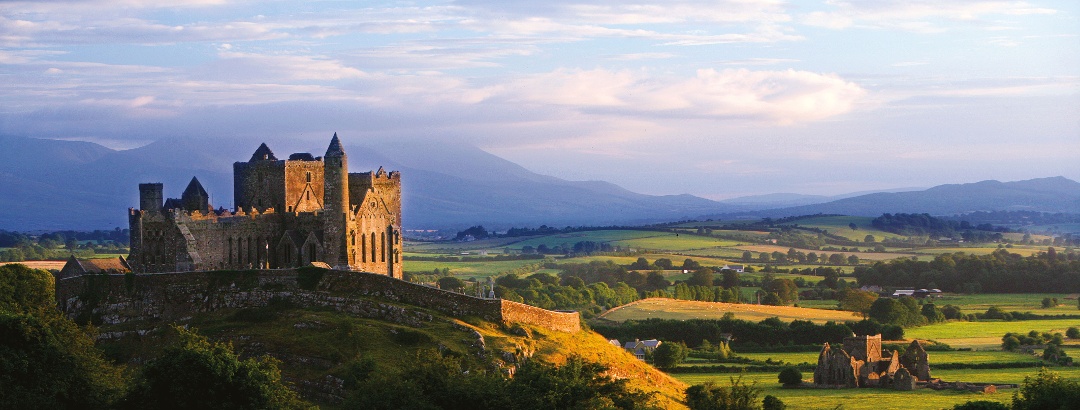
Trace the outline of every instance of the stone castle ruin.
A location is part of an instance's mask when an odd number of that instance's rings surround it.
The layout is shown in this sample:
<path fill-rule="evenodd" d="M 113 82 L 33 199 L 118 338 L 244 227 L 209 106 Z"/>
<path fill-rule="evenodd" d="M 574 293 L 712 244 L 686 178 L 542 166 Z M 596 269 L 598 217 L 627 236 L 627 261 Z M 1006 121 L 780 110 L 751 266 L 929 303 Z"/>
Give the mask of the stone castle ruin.
<path fill-rule="evenodd" d="M 895 350 L 889 354 L 883 353 L 880 334 L 871 336 L 855 336 L 844 338 L 843 347 L 834 347 L 826 343 L 819 354 L 818 363 L 814 373 L 814 384 L 820 386 L 845 387 L 890 387 L 900 390 L 912 390 L 917 382 L 930 382 L 928 354 L 917 340 L 913 341 L 902 355 Z"/>
<path fill-rule="evenodd" d="M 324 156 L 316 157 L 308 153 L 291 154 L 287 160 L 279 160 L 265 144 L 260 145 L 248 162 L 234 162 L 234 211 L 214 209 L 205 190 L 194 177 L 179 198 L 164 199 L 162 183 L 139 184 L 141 207 L 129 209 L 131 249 L 127 261 L 135 272 L 175 272 L 220 269 L 270 269 L 298 267 L 321 261 L 337 269 L 363 271 L 401 278 L 401 201 L 400 173 L 380 170 L 373 172 L 349 173 L 347 157 L 335 133 Z"/>

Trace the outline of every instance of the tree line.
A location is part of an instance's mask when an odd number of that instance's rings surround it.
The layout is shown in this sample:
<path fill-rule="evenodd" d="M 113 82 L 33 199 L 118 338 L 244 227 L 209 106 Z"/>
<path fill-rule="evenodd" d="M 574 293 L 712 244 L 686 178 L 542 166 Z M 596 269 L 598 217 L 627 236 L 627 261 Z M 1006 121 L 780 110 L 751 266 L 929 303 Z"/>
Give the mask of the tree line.
<path fill-rule="evenodd" d="M 918 261 L 910 259 L 897 259 L 885 262 L 877 262 L 870 266 L 855 268 L 854 275 L 860 285 L 875 285 L 891 287 L 934 288 L 949 292 L 978 293 L 1055 293 L 1080 291 L 1080 254 L 1073 251 L 1059 253 L 1052 247 L 1046 251 L 1026 257 L 999 249 L 987 255 L 976 255 L 961 253 L 939 255 L 931 261 Z"/>

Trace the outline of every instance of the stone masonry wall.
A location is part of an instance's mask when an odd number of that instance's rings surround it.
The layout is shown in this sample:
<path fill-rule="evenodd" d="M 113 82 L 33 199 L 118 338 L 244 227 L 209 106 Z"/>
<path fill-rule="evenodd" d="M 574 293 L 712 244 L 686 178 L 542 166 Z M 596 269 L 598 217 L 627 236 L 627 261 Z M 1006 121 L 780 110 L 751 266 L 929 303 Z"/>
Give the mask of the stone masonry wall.
<path fill-rule="evenodd" d="M 394 316 L 397 321 L 408 323 L 424 321 L 422 314 L 360 298 L 364 295 L 431 309 L 454 317 L 472 316 L 507 325 L 517 323 L 534 325 L 558 331 L 573 332 L 580 330 L 578 313 L 554 312 L 518 303 L 495 299 L 482 299 L 398 280 L 382 275 L 355 272 L 285 269 L 281 270 L 221 271 L 143 274 L 87 275 L 58 280 L 55 285 L 59 308 L 73 319 L 93 320 L 102 324 L 114 325 L 132 321 L 170 322 L 187 320 L 195 314 L 226 308 L 250 308 L 267 306 L 274 299 L 285 299 L 300 307 L 324 307 L 365 317 L 381 317 Z"/>

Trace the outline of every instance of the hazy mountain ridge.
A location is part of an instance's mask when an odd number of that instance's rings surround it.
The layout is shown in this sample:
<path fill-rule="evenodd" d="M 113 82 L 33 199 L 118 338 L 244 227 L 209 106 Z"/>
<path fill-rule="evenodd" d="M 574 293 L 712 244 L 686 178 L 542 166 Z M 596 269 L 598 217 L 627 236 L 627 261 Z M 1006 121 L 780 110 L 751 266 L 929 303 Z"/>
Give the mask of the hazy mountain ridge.
<path fill-rule="evenodd" d="M 1056 213 L 1080 213 L 1080 183 L 1060 176 L 1019 181 L 1005 182 L 991 180 L 962 184 L 946 184 L 919 191 L 888 193 L 875 193 L 837 200 L 826 203 L 737 213 L 737 217 L 779 217 L 822 213 L 862 216 L 878 216 L 884 213 L 928 213 L 934 215 L 952 215 L 976 211 L 1001 210 L 1026 210 Z M 734 218 L 736 213 L 709 215 L 717 219 Z"/>
<path fill-rule="evenodd" d="M 659 196 L 639 194 L 605 181 L 569 181 L 536 173 L 468 144 L 401 140 L 389 142 L 363 140 L 345 147 L 350 159 L 350 171 L 359 172 L 381 168 L 402 171 L 405 228 L 460 228 L 483 223 L 486 227 L 637 224 L 687 219 L 773 217 L 821 213 L 875 216 L 888 212 L 912 212 L 945 215 L 981 210 L 1029 210 L 1080 213 L 1080 183 L 1061 177 L 1011 182 L 985 181 L 975 183 L 943 185 L 920 191 L 883 192 L 847 197 L 854 194 L 829 197 L 797 194 L 773 194 L 714 201 L 686 194 Z M 127 226 L 127 208 L 137 206 L 139 182 L 164 182 L 166 197 L 178 197 L 193 175 L 199 179 L 210 194 L 213 206 L 229 208 L 233 205 L 232 162 L 247 160 L 259 142 L 204 139 L 163 140 L 138 148 L 120 151 L 85 142 L 0 137 L 0 198 L 0 229 L 17 230 L 79 229 L 108 229 Z M 280 148 L 300 144 L 296 141 L 267 141 L 279 158 L 288 158 L 289 150 Z M 307 149 L 317 156 L 322 154 L 323 144 Z"/>

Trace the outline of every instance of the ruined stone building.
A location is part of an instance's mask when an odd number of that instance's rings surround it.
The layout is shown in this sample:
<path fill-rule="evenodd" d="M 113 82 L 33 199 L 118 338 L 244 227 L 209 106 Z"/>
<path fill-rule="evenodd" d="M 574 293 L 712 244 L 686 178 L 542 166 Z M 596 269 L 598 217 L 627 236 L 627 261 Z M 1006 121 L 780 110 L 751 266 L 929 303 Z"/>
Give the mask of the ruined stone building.
<path fill-rule="evenodd" d="M 876 386 L 891 387 L 901 390 L 912 390 L 918 381 L 930 381 L 928 355 L 917 340 L 913 341 L 902 355 L 895 350 L 890 353 L 883 352 L 880 334 L 872 336 L 854 336 L 845 338 L 842 347 L 825 344 L 820 352 L 817 366 L 814 373 L 814 384 L 824 386 L 861 387 L 872 387 Z"/>
<path fill-rule="evenodd" d="M 223 269 L 274 268 L 297 267 L 320 261 L 336 268 L 370 272 L 401 278 L 401 224 L 400 173 L 380 170 L 373 172 L 349 173 L 347 157 L 335 133 L 324 156 L 316 157 L 307 153 L 291 154 L 287 160 L 279 160 L 265 144 L 260 145 L 248 162 L 234 162 L 234 210 L 214 209 L 205 190 L 194 177 L 179 198 L 164 199 L 162 183 L 140 183 L 140 207 L 129 209 L 131 250 L 127 261 L 134 272 L 162 272 Z"/>

